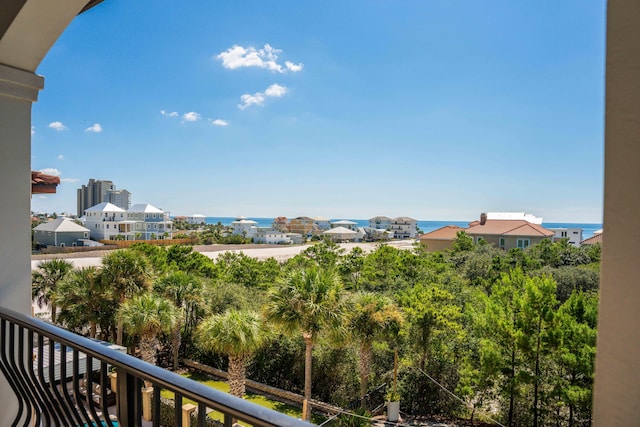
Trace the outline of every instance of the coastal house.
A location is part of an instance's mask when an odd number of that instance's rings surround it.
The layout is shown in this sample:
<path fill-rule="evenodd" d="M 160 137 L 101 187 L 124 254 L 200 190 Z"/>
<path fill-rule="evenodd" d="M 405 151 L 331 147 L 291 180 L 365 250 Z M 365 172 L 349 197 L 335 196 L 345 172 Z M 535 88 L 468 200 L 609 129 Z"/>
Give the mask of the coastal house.
<path fill-rule="evenodd" d="M 302 244 L 302 235 L 295 233 L 288 233 L 279 231 L 274 229 L 270 227 L 256 227 L 253 238 L 253 243 L 274 244 Z"/>
<path fill-rule="evenodd" d="M 358 232 L 341 226 L 331 228 L 331 229 L 323 232 L 322 236 L 326 237 L 336 242 L 345 242 L 356 241 L 358 238 Z"/>
<path fill-rule="evenodd" d="M 394 239 L 401 239 L 416 238 L 418 233 L 417 230 L 417 220 L 409 217 L 397 217 L 390 221 L 389 229 L 394 232 Z"/>
<path fill-rule="evenodd" d="M 552 237 L 554 242 L 566 239 L 568 240 L 568 243 L 575 247 L 580 247 L 583 239 L 583 229 L 575 227 L 562 227 L 558 228 L 548 228 L 556 234 Z"/>
<path fill-rule="evenodd" d="M 494 220 L 523 220 L 534 224 L 541 225 L 543 221 L 543 218 L 530 214 L 523 212 L 487 212 L 485 215 L 487 219 Z"/>
<path fill-rule="evenodd" d="M 394 235 L 392 231 L 384 229 L 373 228 L 369 227 L 363 227 L 359 229 L 363 234 L 363 240 L 370 241 L 384 241 L 393 239 Z"/>
<path fill-rule="evenodd" d="M 112 240 L 120 233 L 119 228 L 120 224 L 127 220 L 126 211 L 119 207 L 107 202 L 103 202 L 84 210 L 84 217 L 85 227 L 90 230 L 90 237 L 94 240 Z"/>
<path fill-rule="evenodd" d="M 325 217 L 319 216 L 317 216 L 313 218 L 313 219 L 315 227 L 316 228 L 321 231 L 329 230 L 331 227 L 330 219 Z"/>
<path fill-rule="evenodd" d="M 290 220 L 288 226 L 288 231 L 293 233 L 297 233 L 307 237 L 311 236 L 314 232 L 315 228 L 315 224 L 313 219 L 308 217 L 298 217 Z"/>
<path fill-rule="evenodd" d="M 89 229 L 91 238 L 95 240 L 150 240 L 171 238 L 172 230 L 172 222 L 164 211 L 149 204 L 136 204 L 126 211 L 108 202 L 104 202 L 85 210 L 85 226 Z"/>
<path fill-rule="evenodd" d="M 358 227 L 358 226 L 357 222 L 346 220 L 339 220 L 330 223 L 330 228 L 332 228 L 343 227 L 353 231 L 357 231 Z"/>
<path fill-rule="evenodd" d="M 168 214 L 162 210 L 150 204 L 137 204 L 126 210 L 126 220 L 119 224 L 118 231 L 126 236 L 126 240 L 150 240 L 171 238 L 173 223 L 169 218 Z"/>
<path fill-rule="evenodd" d="M 34 242 L 39 245 L 44 246 L 56 246 L 60 247 L 71 246 L 82 246 L 82 239 L 89 239 L 89 229 L 77 224 L 71 219 L 67 217 L 60 217 L 49 222 L 40 224 L 33 229 Z"/>
<path fill-rule="evenodd" d="M 206 219 L 205 215 L 199 214 L 193 214 L 193 215 L 185 217 L 185 221 L 189 224 L 196 225 L 203 225 L 206 223 Z"/>
<path fill-rule="evenodd" d="M 272 225 L 272 228 L 283 232 L 288 232 L 289 230 L 289 222 L 287 218 L 282 216 L 274 218 Z"/>
<path fill-rule="evenodd" d="M 419 243 L 429 252 L 440 251 L 451 249 L 453 242 L 457 239 L 457 234 L 461 231 L 465 231 L 465 229 L 461 227 L 453 225 L 448 225 L 419 236 Z"/>
<path fill-rule="evenodd" d="M 593 245 L 598 244 L 602 245 L 603 239 L 603 234 L 601 230 L 594 232 L 594 235 L 588 238 L 583 240 L 580 245 Z"/>
<path fill-rule="evenodd" d="M 369 221 L 369 228 L 375 229 L 388 230 L 390 229 L 392 219 L 388 217 L 384 216 L 375 216 L 377 217 L 370 218 Z"/>
<path fill-rule="evenodd" d="M 507 250 L 514 248 L 525 249 L 530 246 L 539 243 L 545 239 L 551 239 L 555 234 L 554 232 L 536 224 L 523 219 L 487 219 L 486 215 L 482 215 L 481 220 L 470 223 L 465 232 L 473 238 L 474 243 L 478 243 L 482 241 L 492 244 L 497 247 Z"/>
<path fill-rule="evenodd" d="M 231 223 L 233 228 L 232 235 L 238 235 L 249 238 L 253 238 L 256 234 L 257 230 L 257 222 L 252 220 L 247 219 L 244 217 L 239 217 Z"/>

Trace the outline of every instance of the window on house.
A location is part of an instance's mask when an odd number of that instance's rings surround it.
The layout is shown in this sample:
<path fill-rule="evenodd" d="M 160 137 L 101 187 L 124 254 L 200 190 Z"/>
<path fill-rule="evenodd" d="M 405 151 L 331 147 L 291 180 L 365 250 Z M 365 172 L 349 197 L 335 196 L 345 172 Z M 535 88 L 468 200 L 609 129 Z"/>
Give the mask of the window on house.
<path fill-rule="evenodd" d="M 500 238 L 499 241 L 499 246 L 502 248 L 506 247 L 505 246 L 505 240 L 504 238 Z"/>
<path fill-rule="evenodd" d="M 523 249 L 527 248 L 530 244 L 530 240 L 528 239 L 518 239 L 517 242 L 517 247 L 521 249 Z"/>

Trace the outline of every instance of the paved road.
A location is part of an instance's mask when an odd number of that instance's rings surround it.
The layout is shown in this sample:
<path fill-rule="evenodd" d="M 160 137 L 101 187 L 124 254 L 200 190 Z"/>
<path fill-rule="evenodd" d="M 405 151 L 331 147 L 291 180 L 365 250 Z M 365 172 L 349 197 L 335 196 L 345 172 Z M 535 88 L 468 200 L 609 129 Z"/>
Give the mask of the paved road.
<path fill-rule="evenodd" d="M 231 250 L 231 252 L 241 252 L 248 256 L 263 260 L 272 257 L 279 261 L 284 261 L 300 253 L 311 245 L 303 245 L 299 246 L 288 246 L 276 247 L 239 249 Z M 77 268 L 91 266 L 101 266 L 101 257 L 88 257 L 84 254 L 76 258 L 73 257 L 65 258 L 69 261 Z M 370 252 L 378 245 L 374 243 L 344 243 L 339 245 L 347 252 L 357 246 L 361 247 L 365 252 Z M 392 241 L 387 244 L 402 249 L 411 249 L 413 244 L 413 240 L 406 240 L 402 241 Z M 215 259 L 222 253 L 230 251 L 226 250 L 210 252 L 205 250 L 199 251 L 211 259 Z M 31 261 L 32 269 L 35 269 L 39 263 L 44 260 L 41 259 Z M 55 254 L 50 256 L 55 259 Z"/>

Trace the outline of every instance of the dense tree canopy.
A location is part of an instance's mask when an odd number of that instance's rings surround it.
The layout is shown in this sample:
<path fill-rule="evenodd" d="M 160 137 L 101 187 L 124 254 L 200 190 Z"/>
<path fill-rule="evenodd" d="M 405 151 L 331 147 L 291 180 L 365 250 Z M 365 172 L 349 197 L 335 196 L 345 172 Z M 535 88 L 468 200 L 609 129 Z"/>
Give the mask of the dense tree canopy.
<path fill-rule="evenodd" d="M 476 244 L 462 231 L 450 251 L 428 252 L 418 245 L 414 250 L 401 250 L 384 244 L 367 253 L 358 247 L 348 252 L 332 242 L 320 241 L 287 261 L 258 260 L 239 253 L 226 253 L 213 260 L 185 246 L 158 247 L 141 244 L 105 255 L 101 267 L 75 270 L 60 261 L 43 264 L 33 275 L 33 295 L 37 301 L 59 307 L 59 317 L 51 319 L 79 333 L 122 341 L 121 332 L 128 332 L 128 344 L 150 360 L 158 342 L 177 369 L 179 357 L 189 357 L 234 373 L 234 393 L 241 394 L 239 372 L 253 379 L 345 407 L 381 385 L 396 381 L 403 412 L 416 415 L 494 419 L 507 426 L 590 425 L 596 334 L 600 252 L 599 245 L 576 248 L 565 242 L 544 241 L 528 248 L 504 251 L 487 244 Z M 395 350 L 399 354 L 397 376 L 393 372 Z M 219 227 L 206 228 L 211 235 L 225 232 Z M 257 326 L 271 333 L 258 336 Z M 376 396 L 361 401 L 374 405 Z"/>

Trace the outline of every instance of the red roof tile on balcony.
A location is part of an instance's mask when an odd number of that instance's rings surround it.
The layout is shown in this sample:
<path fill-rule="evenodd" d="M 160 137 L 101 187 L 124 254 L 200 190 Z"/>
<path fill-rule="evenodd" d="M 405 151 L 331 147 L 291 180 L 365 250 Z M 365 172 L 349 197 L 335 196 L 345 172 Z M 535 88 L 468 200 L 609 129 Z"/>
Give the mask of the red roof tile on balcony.
<path fill-rule="evenodd" d="M 37 171 L 31 171 L 31 190 L 32 194 L 47 194 L 56 193 L 56 188 L 60 183 L 60 178 L 56 176 L 50 175 L 45 174 Z"/>

